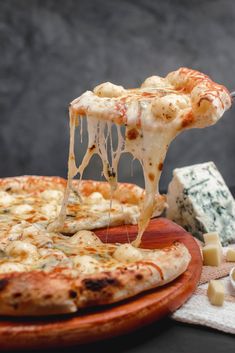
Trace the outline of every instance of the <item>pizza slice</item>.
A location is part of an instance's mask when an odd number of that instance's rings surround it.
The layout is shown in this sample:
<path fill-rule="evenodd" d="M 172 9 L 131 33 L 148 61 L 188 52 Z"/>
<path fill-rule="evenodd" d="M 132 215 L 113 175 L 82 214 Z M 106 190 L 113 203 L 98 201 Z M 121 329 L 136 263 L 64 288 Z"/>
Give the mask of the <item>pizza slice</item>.
<path fill-rule="evenodd" d="M 23 229 L 34 227 L 39 232 L 46 234 L 48 226 L 56 220 L 59 214 L 63 197 L 66 187 L 66 180 L 58 177 L 26 176 L 12 177 L 0 179 L 0 208 L 1 246 L 4 242 L 4 238 L 15 240 L 20 236 Z M 84 180 L 79 183 L 79 196 L 76 191 L 78 187 L 78 181 L 73 180 L 73 190 L 70 192 L 66 218 L 61 230 L 63 234 L 69 235 L 83 229 L 90 230 L 112 226 L 131 224 L 136 224 L 140 213 L 140 205 L 144 197 L 144 190 L 136 185 L 124 183 L 118 185 L 118 189 L 112 193 L 112 202 L 110 188 L 107 182 L 101 182 L 89 180 Z"/>
<path fill-rule="evenodd" d="M 138 249 L 129 244 L 110 244 L 104 243 L 93 233 L 89 231 L 79 231 L 71 237 L 51 233 L 51 246 L 45 244 L 38 245 L 38 234 L 31 232 L 31 237 L 23 236 L 21 240 L 10 241 L 1 252 L 0 261 L 0 315 L 20 316 L 24 315 L 31 316 L 71 313 L 86 307 L 114 303 L 133 296 L 139 293 L 171 282 L 186 270 L 191 258 L 187 248 L 182 244 L 177 242 L 170 246 L 162 249 Z"/>
<path fill-rule="evenodd" d="M 81 177 L 92 156 L 96 153 L 101 157 L 103 164 L 103 174 L 110 184 L 111 190 L 115 190 L 117 186 L 117 169 L 120 156 L 122 152 L 130 152 L 134 158 L 139 160 L 143 168 L 145 183 L 145 194 L 138 223 L 139 227 L 138 236 L 135 242 L 136 247 L 140 244 L 141 237 L 153 213 L 160 214 L 165 207 L 164 196 L 159 194 L 158 185 L 166 153 L 170 143 L 178 134 L 187 129 L 194 128 L 203 128 L 214 124 L 221 118 L 223 114 L 231 105 L 231 98 L 226 88 L 214 82 L 203 73 L 185 68 L 180 68 L 179 70 L 169 73 L 165 78 L 154 76 L 147 78 L 139 88 L 133 89 L 126 89 L 108 82 L 99 85 L 92 91 L 87 91 L 70 104 L 70 149 L 69 156 L 68 185 L 57 227 L 61 228 L 66 218 L 66 206 L 68 202 L 69 192 L 72 186 L 72 178 L 79 173 Z M 74 139 L 75 128 L 78 124 L 78 117 L 87 117 L 87 125 L 89 138 L 87 151 L 80 166 L 75 166 Z M 118 139 L 116 150 L 112 144 L 112 124 L 116 127 Z M 111 140 L 112 159 L 110 163 L 108 141 Z M 124 137 L 121 126 L 125 127 Z"/>

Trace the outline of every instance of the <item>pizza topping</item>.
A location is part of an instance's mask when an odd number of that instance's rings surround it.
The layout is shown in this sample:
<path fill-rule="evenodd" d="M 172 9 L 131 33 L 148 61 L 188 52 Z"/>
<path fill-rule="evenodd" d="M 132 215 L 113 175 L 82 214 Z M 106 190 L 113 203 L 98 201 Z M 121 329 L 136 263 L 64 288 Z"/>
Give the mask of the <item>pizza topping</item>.
<path fill-rule="evenodd" d="M 16 262 L 8 262 L 10 261 L 3 263 L 0 264 L 0 273 L 5 274 L 3 273 L 18 272 L 23 272 L 27 270 L 27 267 L 24 265 L 20 263 Z"/>
<path fill-rule="evenodd" d="M 47 217 L 52 218 L 56 218 L 58 216 L 60 209 L 58 204 L 50 203 L 46 204 L 41 207 L 41 210 L 42 214 L 46 216 Z"/>
<path fill-rule="evenodd" d="M 88 255 L 84 255 L 82 256 L 76 255 L 78 256 L 73 257 L 73 263 L 75 267 L 76 268 L 80 271 L 79 272 L 88 274 L 102 271 L 103 269 L 99 262 L 94 258 Z"/>
<path fill-rule="evenodd" d="M 15 206 L 12 210 L 12 212 L 16 214 L 17 215 L 22 216 L 22 214 L 27 214 L 33 211 L 33 207 L 27 204 L 20 204 L 22 205 Z"/>
<path fill-rule="evenodd" d="M 117 97 L 122 95 L 127 91 L 121 86 L 120 86 L 113 84 L 109 82 L 106 82 L 95 87 L 94 89 L 94 93 L 99 96 L 102 97 Z"/>
<path fill-rule="evenodd" d="M 37 247 L 30 243 L 17 240 L 13 241 L 8 244 L 5 250 L 7 255 L 10 257 L 16 258 L 17 260 L 26 264 L 30 264 L 38 259 L 38 254 Z"/>
<path fill-rule="evenodd" d="M 141 260 L 143 257 L 143 256 L 140 250 L 139 250 L 130 244 L 122 244 L 118 246 L 113 255 L 116 260 L 123 262 L 132 262 Z"/>
<path fill-rule="evenodd" d="M 94 246 L 102 244 L 101 240 L 95 235 L 95 233 L 85 230 L 81 230 L 69 238 L 69 243 L 79 245 Z"/>
<path fill-rule="evenodd" d="M 12 204 L 13 202 L 14 204 L 14 197 L 9 194 L 8 192 L 4 191 L 0 191 L 0 206 L 6 207 Z"/>
<path fill-rule="evenodd" d="M 168 82 L 163 78 L 159 76 L 152 76 L 150 77 L 149 77 L 142 83 L 141 88 L 148 88 L 150 87 L 159 89 L 160 88 L 166 89 L 166 88 L 174 90 L 174 86 L 171 85 L 169 81 Z"/>
<path fill-rule="evenodd" d="M 100 156 L 103 164 L 103 175 L 110 184 L 112 192 L 117 188 L 117 168 L 121 153 L 130 152 L 134 158 L 139 160 L 143 168 L 145 183 L 145 195 L 140 214 L 138 236 L 133 245 L 139 246 L 142 235 L 154 211 L 160 214 L 164 208 L 164 199 L 159 195 L 158 185 L 167 149 L 173 139 L 183 130 L 188 128 L 209 126 L 215 123 L 231 105 L 231 99 L 226 89 L 222 86 L 216 84 L 203 74 L 186 68 L 182 68 L 162 78 L 155 75 L 145 80 L 139 89 L 126 90 L 122 87 L 114 85 L 109 82 L 104 83 L 96 87 L 93 92 L 88 91 L 71 103 L 70 108 L 70 144 L 68 176 L 68 185 L 60 215 L 57 224 L 57 229 L 61 229 L 66 217 L 66 209 L 68 201 L 68 196 L 72 183 L 72 178 L 79 173 L 81 179 L 84 170 L 95 152 Z M 80 167 L 76 167 L 74 148 L 74 135 L 78 116 L 87 117 L 88 135 L 88 148 Z M 115 151 L 112 140 L 112 122 L 117 132 L 118 145 Z M 124 141 L 119 125 L 125 125 L 126 129 Z M 108 152 L 111 148 L 111 161 Z"/>
<path fill-rule="evenodd" d="M 61 201 L 63 197 L 63 192 L 59 190 L 51 189 L 47 189 L 49 190 L 43 190 L 45 191 L 41 192 L 40 196 L 44 199 L 48 201 L 54 201 L 52 200 Z"/>
<path fill-rule="evenodd" d="M 8 240 L 12 241 L 14 240 L 18 240 L 22 237 L 23 231 L 24 228 L 27 223 L 25 221 L 21 221 L 21 222 L 14 225 L 13 225 L 9 231 L 9 233 Z"/>

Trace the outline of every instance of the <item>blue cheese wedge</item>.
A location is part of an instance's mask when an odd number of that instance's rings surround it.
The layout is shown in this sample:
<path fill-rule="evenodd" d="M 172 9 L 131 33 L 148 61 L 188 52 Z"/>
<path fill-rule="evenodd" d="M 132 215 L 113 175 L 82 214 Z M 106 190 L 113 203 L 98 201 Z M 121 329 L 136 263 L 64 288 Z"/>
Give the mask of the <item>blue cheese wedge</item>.
<path fill-rule="evenodd" d="M 168 204 L 167 217 L 182 226 L 188 231 L 203 241 L 203 233 L 216 232 L 220 235 L 220 240 L 223 246 L 235 242 L 235 202 L 233 197 L 225 183 L 221 175 L 213 162 L 206 163 L 175 169 L 173 173 L 173 179 L 169 185 L 167 199 Z"/>

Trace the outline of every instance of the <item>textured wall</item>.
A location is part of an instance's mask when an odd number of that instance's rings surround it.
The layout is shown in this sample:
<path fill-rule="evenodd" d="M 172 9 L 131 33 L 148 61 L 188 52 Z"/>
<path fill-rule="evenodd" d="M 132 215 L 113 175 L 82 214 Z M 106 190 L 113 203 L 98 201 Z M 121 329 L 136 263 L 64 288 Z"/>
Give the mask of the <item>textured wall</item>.
<path fill-rule="evenodd" d="M 68 130 L 67 103 L 86 90 L 103 81 L 110 81 L 130 87 L 135 87 L 148 76 L 155 74 L 162 75 L 181 66 L 188 66 L 208 73 L 213 79 L 226 85 L 230 89 L 235 89 L 235 4 L 233 0 L 196 1 L 144 0 L 129 1 L 91 0 L 87 1 L 65 0 L 38 1 L 30 0 L 6 1 L 0 0 L 0 70 L 1 74 L 0 87 L 0 176 L 27 174 L 65 175 L 68 146 Z M 165 163 L 161 186 L 165 188 L 171 177 L 173 168 L 204 161 L 214 160 L 230 185 L 235 184 L 234 152 L 235 122 L 233 108 L 216 126 L 201 130 L 192 130 L 184 133 L 172 143 Z M 120 166 L 120 180 L 143 182 L 138 164 L 134 164 L 134 178 L 130 172 L 130 159 L 124 158 Z M 100 177 L 100 164 L 96 159 L 93 165 L 87 169 L 86 177 Z"/>

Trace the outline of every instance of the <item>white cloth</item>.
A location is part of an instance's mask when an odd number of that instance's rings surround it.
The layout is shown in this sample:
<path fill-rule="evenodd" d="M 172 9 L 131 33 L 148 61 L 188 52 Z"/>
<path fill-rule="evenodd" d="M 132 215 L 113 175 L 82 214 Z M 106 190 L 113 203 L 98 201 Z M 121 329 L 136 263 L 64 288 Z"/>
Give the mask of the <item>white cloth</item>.
<path fill-rule="evenodd" d="M 235 263 L 227 263 L 224 258 L 223 264 L 219 267 L 204 266 L 201 277 L 200 284 L 190 299 L 179 309 L 172 315 L 172 318 L 182 322 L 207 326 L 219 330 L 229 333 L 235 334 L 235 289 L 233 288 L 228 275 L 232 267 L 234 267 Z M 225 301 L 222 307 L 215 306 L 210 303 L 207 294 L 208 280 L 220 278 L 225 288 Z M 225 247 L 224 254 L 227 250 Z"/>

